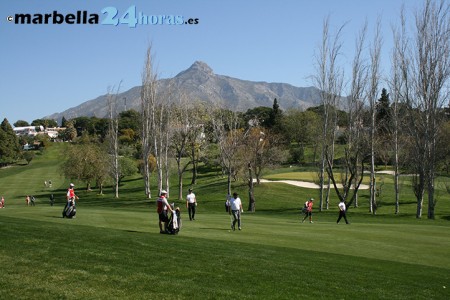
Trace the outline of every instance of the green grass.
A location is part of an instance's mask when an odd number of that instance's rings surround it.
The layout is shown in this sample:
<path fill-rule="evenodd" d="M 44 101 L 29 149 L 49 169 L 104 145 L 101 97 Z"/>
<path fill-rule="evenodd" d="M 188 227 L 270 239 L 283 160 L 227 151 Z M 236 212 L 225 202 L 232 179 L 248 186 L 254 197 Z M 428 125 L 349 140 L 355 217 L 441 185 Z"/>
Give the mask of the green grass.
<path fill-rule="evenodd" d="M 282 173 L 272 174 L 265 176 L 265 179 L 274 180 L 297 180 L 301 181 L 314 182 L 318 180 L 317 177 L 317 172 L 316 172 L 310 171 L 312 172 L 290 172 Z"/>
<path fill-rule="evenodd" d="M 264 299 L 450 299 L 450 208 L 448 195 L 441 193 L 437 208 L 437 220 L 414 219 L 415 205 L 409 188 L 405 187 L 401 207 L 402 214 L 395 216 L 392 210 L 392 185 L 386 182 L 379 214 L 374 217 L 367 212 L 366 194 L 361 194 L 359 208 L 352 208 L 347 215 L 352 225 L 336 225 L 336 198 L 332 196 L 329 210 L 317 213 L 317 202 L 314 217 L 315 224 L 301 223 L 298 209 L 308 196 L 317 192 L 282 184 L 262 184 L 256 188 L 257 213 L 243 213 L 243 231 L 229 231 L 230 219 L 223 207 L 226 184 L 224 179 L 212 172 L 202 171 L 198 184 L 194 187 L 199 203 L 196 221 L 189 222 L 186 210 L 182 211 L 183 227 L 178 236 L 159 235 L 154 200 L 144 199 L 142 191 L 142 180 L 137 177 L 127 178 L 121 187 L 119 199 L 114 199 L 110 187 L 102 197 L 94 191 L 88 192 L 82 190 L 82 183 L 76 182 L 79 196 L 77 218 L 71 220 L 60 218 L 66 185 L 69 181 L 59 175 L 58 166 L 61 161 L 61 145 L 55 145 L 26 166 L 17 166 L 0 170 L 0 194 L 6 195 L 6 209 L 0 209 L 0 299 Z M 36 207 L 25 207 L 25 194 L 35 194 L 38 200 Z M 240 192 L 245 206 L 247 198 L 245 185 L 236 182 L 234 189 Z M 54 193 L 57 200 L 55 206 L 49 206 L 47 195 Z M 44 179 L 53 179 L 53 189 L 44 188 Z M 175 201 L 184 209 L 183 201 Z M 173 183 L 172 193 L 177 189 Z"/>

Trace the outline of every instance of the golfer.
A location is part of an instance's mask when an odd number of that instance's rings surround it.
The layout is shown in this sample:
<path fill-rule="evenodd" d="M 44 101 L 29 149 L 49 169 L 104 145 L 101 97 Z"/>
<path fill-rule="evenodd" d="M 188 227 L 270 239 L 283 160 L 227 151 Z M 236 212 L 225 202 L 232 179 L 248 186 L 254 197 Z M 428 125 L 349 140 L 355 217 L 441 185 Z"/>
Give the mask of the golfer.
<path fill-rule="evenodd" d="M 305 202 L 305 216 L 303 220 L 302 219 L 302 224 L 309 216 L 309 218 L 310 223 L 313 223 L 312 218 L 312 210 L 314 198 L 310 198 L 309 200 Z"/>
<path fill-rule="evenodd" d="M 79 197 L 75 194 L 74 188 L 74 184 L 70 182 L 69 187 L 69 188 L 66 195 L 66 199 L 67 201 L 62 213 L 63 217 L 63 219 L 66 215 L 66 211 L 71 205 L 75 206 L 75 202 L 76 198 L 78 201 Z"/>
<path fill-rule="evenodd" d="M 195 220 L 196 206 L 197 206 L 196 197 L 194 193 L 193 194 L 192 189 L 188 189 L 188 194 L 186 198 L 186 208 L 188 209 L 189 217 L 190 221 Z"/>
<path fill-rule="evenodd" d="M 231 227 L 232 230 L 235 231 L 235 226 L 237 221 L 238 225 L 238 229 L 241 230 L 241 212 L 243 211 L 241 199 L 239 198 L 237 192 L 233 193 L 233 197 L 230 198 L 230 207 L 229 214 L 233 216 Z"/>
<path fill-rule="evenodd" d="M 339 204 L 338 203 L 339 211 L 339 216 L 337 220 L 337 224 L 339 224 L 340 221 L 342 217 L 343 217 L 346 223 L 346 224 L 350 224 L 349 223 L 346 217 L 346 205 L 344 201 L 345 200 L 341 200 Z"/>
<path fill-rule="evenodd" d="M 162 190 L 160 194 L 160 196 L 157 200 L 157 212 L 159 216 L 159 225 L 160 233 L 162 234 L 167 233 L 167 227 L 169 219 L 168 216 L 168 211 L 169 209 L 172 213 L 173 212 L 172 208 L 169 204 L 166 198 L 167 194 L 167 191 L 163 190 Z M 163 222 L 164 224 L 164 230 L 163 227 Z"/>

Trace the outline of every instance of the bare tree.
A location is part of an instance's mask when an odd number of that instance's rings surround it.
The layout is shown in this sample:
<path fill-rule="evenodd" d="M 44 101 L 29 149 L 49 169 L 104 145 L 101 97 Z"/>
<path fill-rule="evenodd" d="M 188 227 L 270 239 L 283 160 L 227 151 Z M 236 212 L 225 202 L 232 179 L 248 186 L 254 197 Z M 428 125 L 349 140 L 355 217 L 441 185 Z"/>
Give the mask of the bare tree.
<path fill-rule="evenodd" d="M 251 127 L 244 133 L 243 142 L 239 150 L 239 159 L 241 162 L 239 165 L 248 167 L 244 170 L 244 174 L 246 170 L 248 175 L 243 177 L 247 179 L 249 200 L 248 211 L 254 212 L 255 210 L 256 202 L 254 194 L 254 175 L 259 184 L 259 175 L 262 169 L 260 165 L 262 163 L 264 148 L 268 147 L 269 142 L 265 135 L 262 128 L 257 126 L 255 127 Z"/>
<path fill-rule="evenodd" d="M 192 165 L 192 176 L 191 185 L 195 185 L 197 180 L 198 166 L 203 149 L 205 144 L 204 125 L 208 120 L 208 115 L 206 111 L 204 103 L 198 102 L 194 102 L 192 107 L 190 111 L 190 117 L 192 125 L 190 129 L 190 133 L 188 136 L 188 154 L 190 158 Z"/>
<path fill-rule="evenodd" d="M 357 36 L 355 54 L 352 65 L 352 71 L 350 89 L 350 94 L 347 98 L 348 120 L 348 127 L 346 131 L 347 143 L 344 148 L 345 155 L 342 161 L 342 165 L 338 167 L 339 172 L 334 171 L 332 151 L 326 151 L 327 173 L 333 184 L 334 189 L 339 199 L 345 202 L 347 207 L 353 204 L 357 207 L 357 199 L 358 191 L 363 179 L 364 173 L 365 143 L 363 135 L 363 101 L 367 86 L 367 67 L 364 63 L 363 58 L 363 52 L 367 27 L 367 21 Z M 338 183 L 342 185 L 342 190 L 338 187 Z M 348 201 L 352 189 L 353 193 Z M 340 89 L 336 89 L 336 92 Z"/>
<path fill-rule="evenodd" d="M 202 134 L 203 132 L 203 124 L 205 113 L 202 105 L 197 102 L 191 102 L 185 95 L 181 94 L 178 105 L 173 107 L 173 117 L 171 122 L 172 134 L 172 146 L 177 163 L 179 184 L 179 200 L 182 200 L 183 175 L 188 167 L 192 165 L 192 178 L 191 185 L 195 184 L 197 173 L 197 168 L 199 161 L 199 155 L 201 146 L 203 142 Z M 185 158 L 183 163 L 183 158 Z"/>
<path fill-rule="evenodd" d="M 167 109 L 166 118 L 166 126 L 167 126 L 163 136 L 163 153 L 164 177 L 163 179 L 165 183 L 166 190 L 168 193 L 167 195 L 169 198 L 170 194 L 170 162 L 169 158 L 170 154 L 170 145 L 172 137 L 171 132 L 168 127 L 169 127 L 169 122 L 171 114 L 169 109 L 168 111 Z"/>
<path fill-rule="evenodd" d="M 160 91 L 159 95 L 156 99 L 155 119 L 152 127 L 153 129 L 153 153 L 156 160 L 156 166 L 158 185 L 158 189 L 160 192 L 163 188 L 163 182 L 167 192 L 168 192 L 167 196 L 170 197 L 170 187 L 169 180 L 170 174 L 169 159 L 170 153 L 169 153 L 172 136 L 170 128 L 171 111 L 170 107 L 174 102 L 172 98 L 174 94 L 172 86 L 171 85 L 163 91 Z"/>
<path fill-rule="evenodd" d="M 219 146 L 221 164 L 227 176 L 227 193 L 231 196 L 231 181 L 233 177 L 236 177 L 236 173 L 238 161 L 237 152 L 238 154 L 239 146 L 242 144 L 244 135 L 240 125 L 238 114 L 239 113 L 228 110 L 222 109 L 216 109 L 213 113 L 214 115 L 211 119 L 213 127 L 213 134 Z"/>
<path fill-rule="evenodd" d="M 141 78 L 142 78 L 141 97 L 141 108 L 142 124 L 141 133 L 143 169 L 143 174 L 145 193 L 148 198 L 151 198 L 150 179 L 150 174 L 149 159 L 150 159 L 153 142 L 153 130 L 155 122 L 156 96 L 157 75 L 154 70 L 153 61 L 152 46 L 150 45 L 147 49 L 144 66 Z"/>
<path fill-rule="evenodd" d="M 254 180 L 259 184 L 263 169 L 271 165 L 279 163 L 282 159 L 282 151 L 280 148 L 280 136 L 275 133 L 258 126 L 248 128 L 249 129 L 245 131 L 242 145 L 239 148 L 239 153 L 238 158 L 242 162 L 238 165 L 243 166 L 241 172 L 245 174 L 244 178 L 246 178 L 248 184 L 249 202 L 248 211 L 254 212 L 256 208 L 255 209 L 256 200 L 254 194 Z"/>
<path fill-rule="evenodd" d="M 189 160 L 183 162 L 183 157 L 187 157 L 187 149 L 189 138 L 190 131 L 192 127 L 189 108 L 188 103 L 184 95 L 182 95 L 179 100 L 181 101 L 176 106 L 172 106 L 172 118 L 171 122 L 172 134 L 172 146 L 174 149 L 174 153 L 177 164 L 178 177 L 179 187 L 178 196 L 178 200 L 182 200 L 183 179 L 183 175 L 186 170 L 191 163 L 191 161 Z"/>
<path fill-rule="evenodd" d="M 355 54 L 352 65 L 352 76 L 351 81 L 350 94 L 347 98 L 348 119 L 347 138 L 347 148 L 350 153 L 353 153 L 356 149 L 357 153 L 361 152 L 356 148 L 361 144 L 363 124 L 363 102 L 364 96 L 367 86 L 367 67 L 364 62 L 363 57 L 363 52 L 367 30 L 367 20 L 356 38 L 355 49 Z M 357 167 L 354 176 L 354 183 L 355 187 L 363 173 L 359 172 Z M 354 199 L 354 206 L 358 208 L 358 195 L 356 192 Z M 356 154 L 354 164 L 358 166 L 361 158 Z"/>
<path fill-rule="evenodd" d="M 360 155 L 359 150 L 351 152 L 346 148 L 345 154 L 345 158 L 344 169 L 341 173 L 341 179 L 342 191 L 339 189 L 336 178 L 335 174 L 331 160 L 327 156 L 327 172 L 333 184 L 335 191 L 337 195 L 340 200 L 345 202 L 350 194 L 351 189 L 353 189 L 353 193 L 352 196 L 348 202 L 346 202 L 346 206 L 350 206 L 354 201 L 359 189 L 363 179 L 364 169 L 363 159 L 357 159 Z M 358 172 L 358 167 L 356 164 L 357 162 L 361 162 L 361 175 L 356 183 L 354 180 Z"/>
<path fill-rule="evenodd" d="M 450 77 L 450 3 L 444 0 L 440 1 L 426 0 L 423 7 L 415 12 L 415 30 L 405 46 L 406 51 L 398 52 L 403 92 L 401 96 L 407 108 L 407 129 L 413 146 L 409 155 L 413 160 L 413 170 L 416 175 L 413 183 L 417 201 L 417 208 L 416 217 L 421 219 L 423 206 L 423 198 L 426 190 L 428 197 L 428 219 L 435 219 L 435 205 L 434 186 L 435 182 L 438 145 L 437 137 L 441 129 L 440 112 L 444 104 L 449 98 L 449 92 L 446 86 Z"/>
<path fill-rule="evenodd" d="M 376 187 L 375 164 L 376 131 L 376 105 L 379 93 L 380 71 L 380 59 L 382 42 L 381 31 L 381 19 L 378 19 L 377 21 L 373 43 L 370 47 L 370 56 L 369 81 L 369 85 L 366 96 L 369 103 L 370 115 L 370 136 L 369 140 L 370 146 L 370 158 L 371 162 L 370 167 L 370 190 L 369 211 L 374 214 L 376 214 L 377 207 L 376 198 Z"/>
<path fill-rule="evenodd" d="M 430 220 L 435 218 L 435 184 L 437 156 L 437 138 L 441 128 L 440 110 L 443 107 L 444 101 L 448 101 L 450 95 L 448 89 L 444 88 L 449 81 L 450 77 L 450 3 L 442 0 L 440 4 L 427 0 L 422 11 L 416 14 L 417 39 L 416 44 L 418 48 L 418 70 L 419 80 L 417 80 L 419 95 L 420 107 L 424 114 L 425 127 L 424 135 L 426 148 L 425 155 L 425 175 L 427 184 L 428 202 L 428 211 L 427 216 Z"/>
<path fill-rule="evenodd" d="M 114 185 L 115 197 L 119 198 L 120 165 L 119 164 L 119 154 L 118 131 L 118 125 L 117 98 L 120 88 L 121 83 L 120 82 L 117 88 L 114 92 L 114 88 L 108 88 L 107 96 L 107 100 L 109 111 L 109 141 L 110 143 L 109 152 L 111 160 L 111 175 L 113 179 Z"/>
<path fill-rule="evenodd" d="M 407 43 L 404 9 L 402 7 L 400 19 L 401 23 L 400 31 L 393 27 L 394 45 L 391 56 L 391 77 L 389 83 L 393 102 L 392 107 L 392 133 L 391 133 L 393 144 L 393 154 L 394 176 L 395 207 L 395 214 L 399 214 L 400 210 L 400 192 L 399 177 L 400 173 L 399 169 L 400 165 L 400 143 L 401 125 L 400 102 L 402 98 L 403 92 L 404 94 L 406 81 L 402 80 L 402 67 L 401 69 L 403 55 L 407 50 Z"/>
<path fill-rule="evenodd" d="M 323 123 L 322 130 L 321 161 L 319 171 L 319 181 L 320 189 L 319 210 L 322 212 L 324 200 L 325 172 L 327 156 L 332 157 L 334 148 L 328 146 L 334 145 L 334 141 L 336 126 L 336 114 L 332 115 L 332 109 L 336 109 L 337 100 L 340 96 L 343 82 L 343 74 L 337 65 L 337 61 L 342 45 L 340 38 L 344 25 L 339 28 L 334 38 L 329 36 L 329 16 L 324 21 L 323 25 L 322 40 L 316 60 L 316 64 L 317 74 L 313 76 L 316 87 L 320 90 L 321 102 L 323 106 Z M 328 181 L 327 190 L 326 203 L 328 203 L 330 181 Z M 326 152 L 332 150 L 329 154 Z"/>
<path fill-rule="evenodd" d="M 98 193 L 103 196 L 103 188 L 105 183 L 109 178 L 110 180 L 110 172 L 108 164 L 109 164 L 108 158 L 104 155 L 105 151 L 99 149 L 97 154 L 95 163 L 93 164 L 96 166 L 95 179 L 96 185 L 99 190 Z"/>

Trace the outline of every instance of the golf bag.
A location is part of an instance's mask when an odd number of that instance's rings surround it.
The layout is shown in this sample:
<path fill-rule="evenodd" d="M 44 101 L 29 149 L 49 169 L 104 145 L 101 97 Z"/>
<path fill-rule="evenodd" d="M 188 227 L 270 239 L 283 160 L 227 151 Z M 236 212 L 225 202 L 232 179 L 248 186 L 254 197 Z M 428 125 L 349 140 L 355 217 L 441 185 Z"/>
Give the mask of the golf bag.
<path fill-rule="evenodd" d="M 63 218 L 65 217 L 69 218 L 73 218 L 76 214 L 76 207 L 75 203 L 73 199 L 71 199 L 65 207 L 63 211 Z"/>
<path fill-rule="evenodd" d="M 307 212 L 307 208 L 303 207 L 302 209 L 301 207 L 301 212 L 302 214 L 306 214 Z"/>
<path fill-rule="evenodd" d="M 308 210 L 308 205 L 306 201 L 304 205 L 301 209 L 301 211 L 303 214 L 307 214 Z"/>
<path fill-rule="evenodd" d="M 178 233 L 181 228 L 181 215 L 179 207 L 175 208 L 177 209 L 174 209 L 169 218 L 169 221 L 167 227 L 167 233 L 172 234 L 178 234 Z"/>

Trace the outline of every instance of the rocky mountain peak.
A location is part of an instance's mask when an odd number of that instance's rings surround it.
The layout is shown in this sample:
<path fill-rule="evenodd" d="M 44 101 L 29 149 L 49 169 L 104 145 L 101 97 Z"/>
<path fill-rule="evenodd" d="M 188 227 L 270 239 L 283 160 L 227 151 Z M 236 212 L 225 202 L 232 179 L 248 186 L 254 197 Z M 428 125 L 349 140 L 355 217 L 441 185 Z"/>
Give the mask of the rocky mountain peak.
<path fill-rule="evenodd" d="M 214 73 L 211 67 L 210 67 L 205 63 L 201 61 L 195 61 L 191 66 L 189 69 L 203 72 L 207 73 L 211 75 L 215 74 Z"/>
<path fill-rule="evenodd" d="M 211 67 L 210 67 L 205 63 L 201 61 L 195 61 L 189 68 L 179 73 L 176 77 L 180 77 L 180 76 L 194 73 L 207 75 L 208 76 L 212 76 L 215 74 L 214 73 Z"/>

